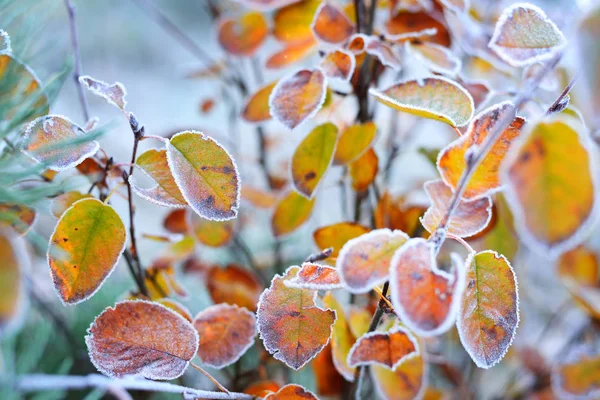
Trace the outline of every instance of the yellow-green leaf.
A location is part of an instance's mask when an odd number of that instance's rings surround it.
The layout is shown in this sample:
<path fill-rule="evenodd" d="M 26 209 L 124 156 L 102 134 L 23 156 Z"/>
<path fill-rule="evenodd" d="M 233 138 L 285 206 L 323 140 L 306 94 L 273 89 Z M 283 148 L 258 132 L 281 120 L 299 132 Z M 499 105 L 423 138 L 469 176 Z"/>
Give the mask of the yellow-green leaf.
<path fill-rule="evenodd" d="M 288 234 L 299 228 L 310 217 L 314 205 L 315 199 L 308 199 L 305 197 L 292 190 L 287 195 L 280 200 L 275 209 L 271 223 L 273 233 L 276 237 Z"/>

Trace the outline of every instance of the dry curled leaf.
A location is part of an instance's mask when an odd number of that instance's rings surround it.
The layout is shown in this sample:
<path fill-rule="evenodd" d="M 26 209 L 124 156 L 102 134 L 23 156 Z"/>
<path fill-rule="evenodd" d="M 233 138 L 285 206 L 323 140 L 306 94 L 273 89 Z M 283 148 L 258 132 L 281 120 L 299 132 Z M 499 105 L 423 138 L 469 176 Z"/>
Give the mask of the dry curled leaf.
<path fill-rule="evenodd" d="M 354 367 L 364 365 L 380 365 L 393 371 L 402 363 L 411 358 L 419 355 L 419 347 L 416 338 L 406 329 L 398 325 L 385 332 L 370 332 L 358 338 L 356 342 L 352 347 L 348 355 L 348 365 Z"/>
<path fill-rule="evenodd" d="M 333 5 L 324 1 L 321 4 L 317 10 L 312 25 L 312 29 L 316 37 L 323 42 L 330 44 L 339 44 L 344 42 L 354 33 L 355 29 L 353 25 L 343 12 Z"/>
<path fill-rule="evenodd" d="M 238 19 L 225 19 L 220 22 L 218 36 L 219 44 L 229 53 L 238 56 L 252 56 L 264 41 L 268 34 L 268 27 L 264 16 L 258 12 L 247 12 Z"/>
<path fill-rule="evenodd" d="M 328 78 L 333 79 L 337 79 L 346 82 L 350 80 L 355 70 L 356 62 L 354 55 L 350 52 L 340 49 L 328 53 L 322 58 L 319 65 L 321 69 Z"/>
<path fill-rule="evenodd" d="M 200 132 L 190 131 L 176 133 L 167 143 L 167 159 L 172 175 L 183 196 L 193 211 L 203 218 L 219 221 L 236 218 L 240 200 L 240 180 L 237 166 L 227 150 L 216 141 Z"/>
<path fill-rule="evenodd" d="M 390 285 L 392 304 L 403 322 L 410 330 L 423 337 L 439 335 L 447 331 L 454 324 L 459 303 L 464 287 L 465 266 L 456 254 L 452 254 L 453 274 L 440 270 L 437 265 L 433 244 L 421 238 L 413 238 L 406 243 L 394 254 L 390 268 Z"/>
<path fill-rule="evenodd" d="M 444 122 L 454 127 L 464 126 L 472 119 L 474 111 L 474 104 L 471 95 L 457 82 L 441 77 L 424 78 L 422 81 L 412 80 L 397 83 L 382 91 L 372 88 L 368 91 L 381 103 L 398 110 L 422 117 Z"/>
<path fill-rule="evenodd" d="M 343 288 L 339 275 L 336 269 L 328 266 L 310 262 L 306 262 L 301 265 L 300 269 L 295 277 L 289 280 L 284 281 L 286 286 L 300 289 L 319 290 L 330 290 Z"/>
<path fill-rule="evenodd" d="M 519 320 L 519 303 L 518 288 L 516 276 L 508 260 L 494 251 L 489 250 L 469 256 L 466 265 L 466 286 L 460 302 L 457 320 L 457 328 L 462 344 L 478 367 L 483 368 L 491 368 L 503 358 L 512 343 Z"/>
<path fill-rule="evenodd" d="M 263 290 L 263 287 L 255 273 L 248 269 L 234 264 L 230 264 L 224 268 L 216 267 L 210 269 L 206 277 L 206 281 L 208 292 L 214 303 L 225 303 L 233 304 L 255 311 L 260 296 Z"/>
<path fill-rule="evenodd" d="M 349 291 L 356 294 L 365 293 L 388 280 L 391 260 L 396 250 L 402 247 L 410 238 L 403 231 L 384 229 L 378 229 L 350 240 L 343 246 L 336 261 L 336 267 L 340 274 L 341 280 Z"/>
<path fill-rule="evenodd" d="M 319 228 L 313 232 L 313 238 L 320 250 L 324 250 L 328 248 L 333 248 L 331 256 L 336 257 L 346 242 L 370 231 L 368 228 L 356 222 L 341 222 Z"/>
<path fill-rule="evenodd" d="M 480 232 L 487 227 L 491 220 L 492 216 L 492 202 L 489 197 L 486 197 L 471 201 L 460 200 L 458 205 L 449 222 L 447 232 L 454 236 L 461 237 L 467 237 L 472 236 Z M 430 201 L 431 205 L 421 219 L 422 224 L 430 233 L 434 232 L 444 217 L 450 205 L 453 194 L 451 188 L 446 185 L 442 180 L 427 181 L 424 186 L 425 190 Z"/>
<path fill-rule="evenodd" d="M 141 376 L 148 379 L 175 379 L 184 373 L 198 348 L 198 335 L 192 324 L 175 312 L 158 303 L 137 300 L 139 301 L 125 301 L 108 308 L 98 315 L 88 330 L 88 334 L 85 339 L 91 361 L 98 370 L 107 376 L 121 378 L 127 376 Z"/>
<path fill-rule="evenodd" d="M 76 304 L 89 298 L 96 292 L 115 267 L 125 247 L 126 237 L 126 229 L 120 217 L 112 207 L 94 198 L 78 200 L 62 214 L 49 241 L 47 256 L 55 289 L 62 302 L 66 304 Z"/>
<path fill-rule="evenodd" d="M 65 117 L 56 115 L 48 115 L 39 118 L 31 122 L 27 127 L 25 131 L 24 141 L 26 145 L 23 151 L 30 157 L 37 162 L 43 164 L 53 171 L 65 171 L 78 165 L 84 160 L 97 152 L 100 146 L 98 142 L 94 140 L 71 144 L 70 141 L 83 138 L 86 134 L 84 130 Z"/>
<path fill-rule="evenodd" d="M 326 95 L 326 79 L 321 70 L 317 69 L 311 70 L 303 69 L 290 76 L 283 78 L 276 84 L 271 93 L 269 99 L 270 112 L 273 117 L 289 129 L 294 129 L 303 122 L 313 117 L 323 105 Z"/>
<path fill-rule="evenodd" d="M 258 331 L 268 352 L 276 359 L 281 361 L 295 370 L 300 369 L 313 358 L 328 344 L 333 325 L 336 319 L 336 313 L 331 310 L 323 310 L 315 305 L 316 291 L 292 288 L 285 285 L 283 281 L 295 278 L 299 268 L 290 266 L 283 276 L 275 275 L 269 288 L 264 291 L 260 298 L 257 314 Z"/>
<path fill-rule="evenodd" d="M 109 103 L 124 111 L 127 103 L 125 99 L 127 93 L 125 88 L 119 81 L 113 84 L 109 84 L 100 80 L 97 80 L 89 76 L 80 76 L 79 81 L 94 94 L 103 98 Z"/>
<path fill-rule="evenodd" d="M 224 304 L 218 304 L 206 308 L 195 316 L 193 324 L 198 333 L 200 340 L 197 355 L 205 365 L 220 369 L 235 362 L 253 345 L 256 332 L 256 323 L 254 314 L 246 309 L 234 305 Z"/>
<path fill-rule="evenodd" d="M 312 198 L 314 193 L 325 174 L 331 163 L 336 145 L 338 129 L 333 123 L 325 123 L 314 128 L 297 147 L 292 157 L 291 164 L 291 169 L 294 186 L 298 192 L 308 198 Z"/>
<path fill-rule="evenodd" d="M 549 20 L 543 10 L 531 4 L 525 3 L 519 3 L 506 8 L 498 20 L 492 37 L 488 46 L 501 58 L 514 67 L 520 67 L 551 58 L 559 51 L 566 46 L 566 40 L 561 32 L 553 22 Z"/>
<path fill-rule="evenodd" d="M 274 211 L 271 221 L 271 225 L 273 233 L 276 237 L 283 236 L 292 233 L 307 221 L 311 214 L 316 199 L 308 199 L 294 191 L 290 190 L 278 203 Z"/>

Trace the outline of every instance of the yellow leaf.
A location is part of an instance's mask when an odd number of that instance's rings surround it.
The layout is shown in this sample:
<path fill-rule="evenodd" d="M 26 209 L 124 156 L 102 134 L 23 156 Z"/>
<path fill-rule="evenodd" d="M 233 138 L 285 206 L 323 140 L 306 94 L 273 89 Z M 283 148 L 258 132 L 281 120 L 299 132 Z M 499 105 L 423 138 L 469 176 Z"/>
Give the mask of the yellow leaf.
<path fill-rule="evenodd" d="M 334 157 L 334 165 L 344 165 L 357 159 L 363 154 L 364 154 L 375 138 L 377 131 L 376 125 L 372 122 L 368 122 L 363 124 L 355 124 L 345 129 L 340 136 Z"/>
<path fill-rule="evenodd" d="M 301 226 L 310 217 L 314 205 L 315 199 L 308 199 L 305 197 L 292 190 L 280 200 L 275 209 L 271 223 L 273 233 L 277 237 L 291 233 Z"/>

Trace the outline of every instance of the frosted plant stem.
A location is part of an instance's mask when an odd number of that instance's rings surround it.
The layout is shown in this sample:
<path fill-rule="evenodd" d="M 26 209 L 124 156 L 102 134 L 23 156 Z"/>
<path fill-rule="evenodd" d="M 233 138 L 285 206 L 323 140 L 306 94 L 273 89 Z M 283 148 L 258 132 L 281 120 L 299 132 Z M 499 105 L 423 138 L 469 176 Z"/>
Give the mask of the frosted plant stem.
<path fill-rule="evenodd" d="M 545 64 L 538 74 L 531 78 L 528 82 L 513 100 L 513 107 L 500 118 L 481 145 L 476 149 L 470 148 L 465 157 L 466 167 L 461 176 L 452 197 L 447 211 L 434 233 L 429 240 L 433 242 L 435 246 L 435 252 L 438 253 L 446 238 L 446 233 L 448 225 L 453 215 L 457 208 L 469 182 L 476 169 L 516 116 L 517 110 L 525 103 L 531 99 L 540 82 L 548 72 L 554 69 L 560 60 L 562 55 L 558 54 Z"/>
<path fill-rule="evenodd" d="M 166 393 L 176 393 L 183 394 L 185 398 L 210 399 L 235 399 L 250 400 L 254 397 L 245 393 L 228 392 L 228 393 L 193 389 L 188 387 L 173 384 L 165 382 L 160 382 L 141 379 L 125 378 L 126 379 L 110 378 L 97 374 L 93 374 L 85 376 L 32 374 L 16 376 L 13 385 L 15 389 L 21 392 L 31 392 L 57 390 L 79 390 L 89 388 L 96 388 L 108 390 L 122 389 Z"/>
<path fill-rule="evenodd" d="M 79 100 L 81 105 L 85 120 L 86 124 L 90 119 L 89 108 L 82 85 L 79 79 L 81 75 L 82 67 L 81 57 L 79 49 L 78 38 L 75 17 L 75 8 L 71 1 L 72 0 L 64 0 L 65 6 L 67 10 L 69 18 L 69 22 L 71 41 L 73 51 L 74 65 L 73 76 L 78 93 Z"/>
<path fill-rule="evenodd" d="M 192 362 L 189 364 L 198 371 L 202 373 L 204 375 L 215 384 L 216 387 L 221 391 L 228 394 L 230 393 L 228 389 L 226 388 L 221 384 L 210 374 L 205 370 L 196 364 Z"/>

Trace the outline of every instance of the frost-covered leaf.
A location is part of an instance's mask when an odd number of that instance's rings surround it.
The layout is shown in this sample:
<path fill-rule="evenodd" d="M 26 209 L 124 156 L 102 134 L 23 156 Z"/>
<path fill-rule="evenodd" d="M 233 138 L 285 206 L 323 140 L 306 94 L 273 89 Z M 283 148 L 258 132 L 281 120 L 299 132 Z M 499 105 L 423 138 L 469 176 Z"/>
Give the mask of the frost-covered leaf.
<path fill-rule="evenodd" d="M 190 220 L 189 225 L 193 236 L 203 245 L 216 248 L 224 246 L 228 244 L 232 240 L 234 232 L 235 224 L 234 220 L 218 221 L 209 220 L 199 217 L 194 212 L 189 215 Z"/>
<path fill-rule="evenodd" d="M 333 79 L 338 79 L 342 81 L 348 82 L 351 78 L 355 70 L 356 62 L 354 55 L 350 52 L 340 49 L 327 53 L 321 60 L 319 65 L 321 69 L 328 78 Z"/>
<path fill-rule="evenodd" d="M 1 29 L 0 30 L 0 52 L 6 53 L 10 53 L 12 51 L 11 46 L 11 42 L 10 37 L 7 32 Z"/>
<path fill-rule="evenodd" d="M 504 102 L 488 108 L 480 113 L 471 121 L 465 134 L 451 143 L 439 153 L 437 164 L 438 169 L 443 180 L 455 190 L 467 164 L 466 157 L 468 151 L 476 146 L 480 146 L 495 127 L 498 121 L 502 119 L 506 113 L 510 113 L 513 106 L 510 102 Z M 463 197 L 468 200 L 483 198 L 493 192 L 501 189 L 500 176 L 500 167 L 511 145 L 519 136 L 525 124 L 525 120 L 520 117 L 516 117 L 511 124 L 507 127 L 476 169 L 466 186 Z"/>
<path fill-rule="evenodd" d="M 462 344 L 477 366 L 481 368 L 491 368 L 503 358 L 511 344 L 515 335 L 519 320 L 519 303 L 518 288 L 516 276 L 508 260 L 494 251 L 489 250 L 470 256 L 467 261 L 466 282 L 466 287 L 459 304 L 459 313 L 457 319 L 457 328 Z"/>
<path fill-rule="evenodd" d="M 0 53 L 0 121 L 5 122 L 13 120 L 13 118 L 18 117 L 20 122 L 25 122 L 42 116 L 48 114 L 49 110 L 48 99 L 42 88 L 41 84 L 34 72 L 26 65 L 22 63 L 11 55 L 4 53 Z"/>
<path fill-rule="evenodd" d="M 347 45 L 346 46 L 347 50 L 353 54 L 358 55 L 364 53 L 367 44 L 369 40 L 368 36 L 364 34 L 355 34 L 350 37 Z"/>
<path fill-rule="evenodd" d="M 566 46 L 566 40 L 561 32 L 553 22 L 549 20 L 543 10 L 529 3 L 517 3 L 505 9 L 498 20 L 492 37 L 488 46 L 501 58 L 512 66 L 520 67 L 548 59 Z"/>
<path fill-rule="evenodd" d="M 372 122 L 367 122 L 365 123 L 352 125 L 345 129 L 340 135 L 334 156 L 334 165 L 344 165 L 356 160 L 365 153 L 376 137 L 377 129 L 376 125 Z"/>
<path fill-rule="evenodd" d="M 440 3 L 445 7 L 450 10 L 454 12 L 461 13 L 467 12 L 470 8 L 470 5 L 471 1 L 469 0 L 440 0 Z"/>
<path fill-rule="evenodd" d="M 218 33 L 218 39 L 221 46 L 229 53 L 238 56 L 252 56 L 265 40 L 268 34 L 268 29 L 267 22 L 262 14 L 258 12 L 247 12 L 238 19 L 227 18 L 220 22 Z"/>
<path fill-rule="evenodd" d="M 419 355 L 419 347 L 416 338 L 406 329 L 398 325 L 385 332 L 370 332 L 358 338 L 356 342 L 352 347 L 348 355 L 348 364 L 353 367 L 364 365 L 380 365 L 393 371 L 401 364 L 409 359 Z"/>
<path fill-rule="evenodd" d="M 274 53 L 268 57 L 265 63 L 266 68 L 273 69 L 279 69 L 293 64 L 309 56 L 316 50 L 318 42 L 312 37 L 304 41 L 291 43 L 282 49 Z"/>
<path fill-rule="evenodd" d="M 187 206 L 187 203 L 175 181 L 168 164 L 166 150 L 149 149 L 137 157 L 136 164 L 144 173 L 155 181 L 156 185 L 150 188 L 141 188 L 135 184 L 133 176 L 128 177 L 133 192 L 144 199 L 156 204 L 167 207 L 175 207 L 179 208 Z"/>
<path fill-rule="evenodd" d="M 98 142 L 93 140 L 77 144 L 61 145 L 61 142 L 67 142 L 82 137 L 86 134 L 84 130 L 65 117 L 54 115 L 47 115 L 39 118 L 31 122 L 26 129 L 24 139 L 25 147 L 23 151 L 29 156 L 37 162 L 45 165 L 49 168 L 56 171 L 63 171 L 74 167 L 79 164 L 85 159 L 95 154 L 100 147 Z"/>
<path fill-rule="evenodd" d="M 348 362 L 348 355 L 355 341 L 349 326 L 343 307 L 329 291 L 323 299 L 323 304 L 336 312 L 336 320 L 334 324 L 331 339 L 332 355 L 333 363 L 337 371 L 348 381 L 354 381 L 355 368 L 350 366 Z"/>
<path fill-rule="evenodd" d="M 415 238 L 410 240 L 395 253 L 391 262 L 390 273 L 390 286 L 392 303 L 401 320 L 410 330 L 423 337 L 439 335 L 447 331 L 454 324 L 460 299 L 464 288 L 465 267 L 456 254 L 452 254 L 452 261 L 454 270 L 452 274 L 438 269 L 433 244 L 421 238 Z"/>
<path fill-rule="evenodd" d="M 47 255 L 55 290 L 64 304 L 76 304 L 85 300 L 93 295 L 115 267 L 125 247 L 126 237 L 126 229 L 120 217 L 112 207 L 96 199 L 92 198 L 79 200 L 63 213 L 57 224 L 49 242 Z"/>
<path fill-rule="evenodd" d="M 223 368 L 235 362 L 253 345 L 256 332 L 256 322 L 254 314 L 245 308 L 227 304 L 218 304 L 206 308 L 195 316 L 193 324 L 198 333 L 200 340 L 197 354 L 204 364 L 219 369 Z"/>
<path fill-rule="evenodd" d="M 368 92 L 382 103 L 397 110 L 405 112 L 422 117 L 440 121 L 455 127 L 465 125 L 473 118 L 474 106 L 472 97 L 464 88 L 454 81 L 441 77 L 424 78 L 422 81 L 412 80 L 397 83 L 382 91 L 372 88 Z"/>
<path fill-rule="evenodd" d="M 163 221 L 163 226 L 168 232 L 173 233 L 180 234 L 184 234 L 188 232 L 187 209 L 174 209 L 169 212 L 165 217 Z"/>
<path fill-rule="evenodd" d="M 569 351 L 565 358 L 558 363 L 552 368 L 552 388 L 554 393 L 558 398 L 573 399 L 597 399 L 600 395 L 600 352 L 597 348 L 590 344 L 584 344 L 575 347 Z"/>
<path fill-rule="evenodd" d="M 21 236 L 25 235 L 28 233 L 35 222 L 37 214 L 36 210 L 30 207 L 21 204 L 11 203 L 0 204 L 0 228 L 4 229 L 7 228 L 12 230 Z"/>
<path fill-rule="evenodd" d="M 319 228 L 313 232 L 313 238 L 320 250 L 324 250 L 328 248 L 333 248 L 331 256 L 336 257 L 341 249 L 349 240 L 357 237 L 369 232 L 368 228 L 356 222 L 341 222 Z"/>
<path fill-rule="evenodd" d="M 317 38 L 322 41 L 329 44 L 339 44 L 344 42 L 354 33 L 355 29 L 351 22 L 342 11 L 332 4 L 325 1 L 323 1 L 316 12 L 312 25 L 312 30 Z"/>
<path fill-rule="evenodd" d="M 323 310 L 315 305 L 316 291 L 286 287 L 283 281 L 295 278 L 299 267 L 290 267 L 283 276 L 275 275 L 270 287 L 262 293 L 258 306 L 257 317 L 258 329 L 265 347 L 273 356 L 295 370 L 300 369 L 320 352 L 328 343 L 337 314 L 331 310 Z"/>
<path fill-rule="evenodd" d="M 109 103 L 124 111 L 127 104 L 125 97 L 127 93 L 125 88 L 119 81 L 113 84 L 109 84 L 100 80 L 95 79 L 89 76 L 80 76 L 79 81 L 87 87 L 92 93 L 105 99 Z"/>
<path fill-rule="evenodd" d="M 448 225 L 448 233 L 458 237 L 467 237 L 472 236 L 480 232 L 487 227 L 491 220 L 492 216 L 492 202 L 489 196 L 471 201 L 460 200 L 455 212 L 454 212 Z M 452 190 L 441 180 L 427 181 L 424 186 L 427 195 L 431 203 L 431 205 L 421 219 L 422 224 L 430 233 L 434 232 L 445 215 L 450 205 L 451 200 L 453 196 Z"/>
<path fill-rule="evenodd" d="M 351 180 L 353 189 L 358 192 L 366 191 L 368 188 L 374 181 L 377 175 L 379 168 L 379 159 L 374 149 L 370 148 L 357 159 L 350 163 L 348 170 Z"/>
<path fill-rule="evenodd" d="M 594 176 L 596 158 L 595 149 L 590 142 L 588 131 L 579 119 L 561 113 L 531 125 L 523 134 L 520 143 L 511 149 L 505 161 L 502 177 L 507 186 L 507 199 L 515 216 L 516 227 L 523 241 L 544 254 L 554 256 L 580 243 L 582 239 L 580 233 L 593 223 L 598 200 L 597 189 L 597 180 Z"/>
<path fill-rule="evenodd" d="M 174 135 L 167 144 L 167 159 L 172 174 L 183 196 L 194 212 L 204 218 L 219 221 L 236 218 L 240 200 L 240 180 L 237 166 L 225 148 L 221 146 L 218 142 L 202 133 L 193 131 L 184 131 Z"/>
<path fill-rule="evenodd" d="M 314 128 L 297 147 L 292 157 L 291 164 L 291 169 L 294 186 L 298 192 L 308 198 L 312 197 L 317 187 L 331 164 L 337 140 L 338 129 L 333 123 L 325 123 Z"/>
<path fill-rule="evenodd" d="M 407 47 L 409 54 L 416 58 L 427 66 L 431 71 L 447 75 L 454 76 L 460 71 L 462 64 L 459 58 L 454 55 L 448 48 L 434 43 L 425 42 L 417 43 L 411 43 L 407 42 Z"/>
<path fill-rule="evenodd" d="M 330 290 L 343 288 L 338 272 L 335 268 L 310 262 L 306 262 L 301 265 L 300 269 L 295 277 L 289 280 L 284 281 L 286 286 L 300 289 L 321 290 Z"/>
<path fill-rule="evenodd" d="M 398 56 L 390 46 L 376 37 L 371 36 L 366 43 L 365 47 L 365 51 L 369 54 L 378 58 L 382 65 L 390 68 L 395 71 L 399 71 L 401 68 L 401 62 Z"/>
<path fill-rule="evenodd" d="M 277 82 L 276 81 L 264 86 L 248 98 L 242 113 L 242 118 L 247 121 L 256 123 L 265 121 L 271 119 L 269 104 L 269 97 Z"/>
<path fill-rule="evenodd" d="M 326 79 L 323 73 L 320 69 L 309 70 L 303 69 L 290 76 L 281 79 L 272 90 L 269 99 L 270 112 L 273 117 L 289 129 L 294 129 L 304 121 L 313 117 L 323 105 L 326 95 Z"/>
<path fill-rule="evenodd" d="M 451 40 L 450 35 L 446 27 L 440 22 L 426 12 L 420 11 L 416 12 L 400 11 L 386 22 L 385 28 L 385 38 L 391 41 L 401 41 L 417 39 L 422 42 L 429 42 L 436 43 L 445 47 L 450 47 Z"/>
<path fill-rule="evenodd" d="M 302 0 L 293 4 L 284 7 L 276 11 L 273 16 L 273 34 L 275 38 L 284 43 L 294 43 L 303 42 L 312 38 L 313 36 L 311 25 L 317 10 L 322 0 Z"/>
<path fill-rule="evenodd" d="M 274 211 L 271 221 L 271 225 L 273 233 L 276 237 L 283 236 L 293 232 L 306 222 L 311 215 L 315 201 L 315 199 L 308 199 L 294 191 L 290 190 L 278 203 Z"/>
<path fill-rule="evenodd" d="M 65 211 L 70 208 L 72 204 L 79 200 L 86 198 L 93 198 L 90 194 L 86 193 L 84 194 L 78 191 L 69 191 L 58 196 L 53 199 L 51 205 L 51 212 L 56 218 L 60 218 Z"/>
<path fill-rule="evenodd" d="M 210 269 L 206 277 L 206 283 L 209 294 L 215 304 L 226 303 L 233 304 L 255 311 L 260 296 L 264 288 L 255 273 L 248 269 L 234 264 L 230 264 L 224 268 L 216 267 Z"/>
<path fill-rule="evenodd" d="M 272 393 L 266 396 L 264 400 L 318 400 L 317 396 L 310 391 L 306 389 L 301 386 L 294 384 L 289 384 L 284 386 L 278 391 L 276 393 Z"/>
<path fill-rule="evenodd" d="M 158 379 L 162 380 L 175 379 L 183 374 L 198 349 L 198 335 L 192 324 L 175 312 L 156 302 L 139 301 L 125 301 L 108 308 L 98 315 L 88 330 L 88 334 L 85 338 L 91 361 L 100 372 L 111 377 L 141 376 L 148 379 Z"/>
<path fill-rule="evenodd" d="M 20 317 L 26 305 L 26 296 L 23 275 L 27 268 L 29 268 L 29 260 L 26 252 L 24 240 L 8 229 L 1 228 L 0 231 L 0 338 L 5 333 L 14 329 L 18 326 Z"/>
<path fill-rule="evenodd" d="M 343 246 L 336 261 L 336 267 L 340 274 L 342 282 L 351 293 L 365 293 L 388 280 L 390 268 L 390 263 L 395 252 L 405 244 L 409 238 L 404 232 L 396 230 L 392 231 L 388 229 L 378 229 L 350 240 Z"/>

